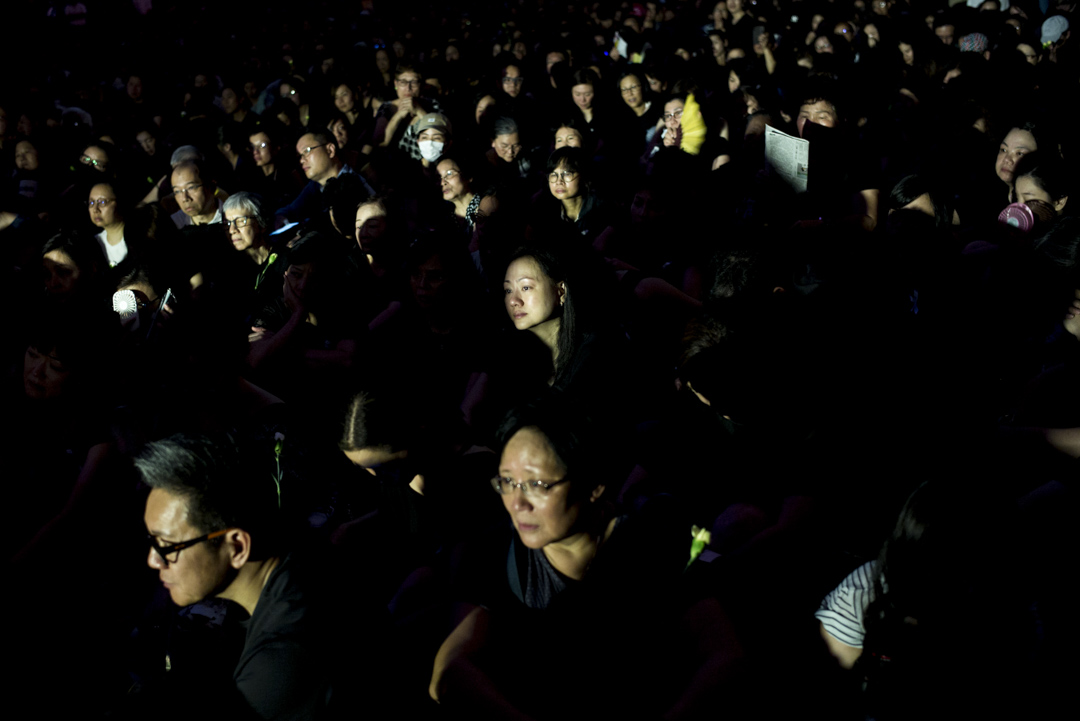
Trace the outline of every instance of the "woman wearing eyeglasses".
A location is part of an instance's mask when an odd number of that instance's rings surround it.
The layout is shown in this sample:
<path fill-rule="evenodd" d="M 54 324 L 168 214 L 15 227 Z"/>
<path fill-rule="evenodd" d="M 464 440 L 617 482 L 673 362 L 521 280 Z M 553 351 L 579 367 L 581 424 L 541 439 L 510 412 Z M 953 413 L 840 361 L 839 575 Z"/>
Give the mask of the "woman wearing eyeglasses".
<path fill-rule="evenodd" d="M 114 268 L 128 257 L 129 249 L 124 237 L 125 221 L 125 212 L 120 206 L 114 187 L 109 183 L 98 183 L 91 188 L 87 204 L 91 223 L 101 230 L 95 236 L 107 259 L 110 268 Z"/>
<path fill-rule="evenodd" d="M 650 142 L 656 132 L 662 111 L 661 107 L 647 98 L 649 94 L 649 85 L 639 74 L 633 71 L 625 71 L 619 81 L 619 89 L 623 100 L 626 105 L 636 116 L 641 127 L 641 133 L 644 143 Z"/>
<path fill-rule="evenodd" d="M 567 230 L 558 226 L 569 224 L 576 235 L 580 235 L 598 250 L 605 251 L 613 232 L 610 215 L 593 186 L 593 174 L 585 152 L 579 147 L 565 146 L 553 152 L 547 163 L 547 177 L 549 194 L 557 203 L 545 200 L 538 204 L 542 210 L 536 220 L 539 226 L 555 226 L 560 231 Z"/>
<path fill-rule="evenodd" d="M 605 487 L 616 480 L 618 452 L 582 409 L 557 394 L 510 413 L 497 434 L 503 446 L 492 488 L 499 495 L 512 525 L 462 553 L 457 575 L 456 624 L 436 655 L 428 693 L 453 714 L 469 714 L 485 718 L 585 719 L 608 715 L 642 718 L 669 717 L 675 707 L 691 707 L 725 678 L 735 658 L 727 620 L 716 601 L 687 602 L 682 594 L 691 533 L 669 509 L 656 505 L 633 517 L 618 516 L 606 501 Z M 683 622 L 715 669 L 705 685 L 689 683 L 702 658 L 676 663 Z"/>
<path fill-rule="evenodd" d="M 284 258 L 272 252 L 269 235 L 273 220 L 269 210 L 260 195 L 248 192 L 239 192 L 230 196 L 222 206 L 224 221 L 233 250 L 245 255 L 251 262 L 246 265 L 254 274 L 241 273 L 246 292 L 254 294 L 251 310 L 258 310 L 272 301 L 280 288 L 280 280 L 286 269 Z"/>

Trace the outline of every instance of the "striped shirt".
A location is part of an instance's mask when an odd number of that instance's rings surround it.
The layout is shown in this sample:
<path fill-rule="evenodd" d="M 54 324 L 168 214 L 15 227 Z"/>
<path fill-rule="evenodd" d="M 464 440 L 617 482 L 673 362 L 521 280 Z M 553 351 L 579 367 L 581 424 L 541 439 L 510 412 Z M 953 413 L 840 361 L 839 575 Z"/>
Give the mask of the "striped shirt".
<path fill-rule="evenodd" d="M 862 648 L 865 634 L 864 619 L 866 610 L 875 597 L 874 588 L 874 580 L 876 561 L 871 561 L 857 568 L 842 581 L 839 586 L 826 596 L 815 616 L 833 638 L 851 647 Z M 887 592 L 887 587 L 883 582 L 883 587 Z"/>

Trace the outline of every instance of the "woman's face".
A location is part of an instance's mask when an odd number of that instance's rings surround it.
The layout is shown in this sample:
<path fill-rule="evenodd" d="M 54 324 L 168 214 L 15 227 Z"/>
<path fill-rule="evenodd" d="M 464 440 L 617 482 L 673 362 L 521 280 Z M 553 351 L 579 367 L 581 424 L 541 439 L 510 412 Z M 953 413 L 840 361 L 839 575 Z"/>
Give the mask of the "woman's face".
<path fill-rule="evenodd" d="M 1017 50 L 1024 55 L 1026 61 L 1032 65 L 1036 65 L 1038 61 L 1038 54 L 1032 45 L 1024 43 L 1019 43 L 1017 46 Z"/>
<path fill-rule="evenodd" d="M 366 203 L 357 209 L 355 220 L 356 239 L 361 248 L 366 249 L 372 241 L 379 239 L 386 230 L 386 212 L 378 203 Z"/>
<path fill-rule="evenodd" d="M 31 171 L 38 169 L 39 165 L 39 157 L 36 148 L 28 141 L 23 140 L 17 143 L 15 150 L 15 165 L 17 169 Z"/>
<path fill-rule="evenodd" d="M 654 93 L 660 93 L 663 89 L 663 85 L 661 81 L 657 78 L 647 75 L 646 74 L 646 79 L 649 85 L 650 91 Z"/>
<path fill-rule="evenodd" d="M 733 70 L 729 72 L 728 83 L 729 93 L 735 94 L 741 86 L 741 81 L 736 72 Z"/>
<path fill-rule="evenodd" d="M 54 349 L 44 352 L 32 346 L 28 346 L 24 358 L 24 390 L 26 397 L 32 400 L 46 400 L 58 398 L 62 395 L 64 386 L 71 372 L 60 360 Z"/>
<path fill-rule="evenodd" d="M 385 50 L 381 49 L 376 52 L 375 58 L 376 66 L 380 73 L 387 73 L 390 67 L 390 61 L 388 53 Z"/>
<path fill-rule="evenodd" d="M 484 95 L 478 102 L 476 108 L 475 117 L 477 124 L 480 124 L 485 113 L 491 106 L 495 104 L 495 97 L 488 95 Z"/>
<path fill-rule="evenodd" d="M 524 78 L 520 68 L 515 65 L 508 65 L 504 70 L 502 81 L 502 90 L 509 96 L 515 98 L 520 95 Z"/>
<path fill-rule="evenodd" d="M 507 268 L 503 286 L 505 295 L 504 302 L 508 314 L 517 330 L 526 330 L 534 328 L 558 317 L 558 308 L 562 305 L 565 286 L 561 283 L 555 283 L 531 256 L 526 256 L 513 261 Z"/>
<path fill-rule="evenodd" d="M 743 0 L 726 0 L 727 7 L 729 12 L 733 13 L 737 13 L 743 11 Z"/>
<path fill-rule="evenodd" d="M 61 250 L 53 250 L 43 255 L 42 261 L 45 289 L 50 296 L 58 297 L 70 294 L 76 289 L 80 276 L 80 270 L 71 257 Z"/>
<path fill-rule="evenodd" d="M 228 114 L 235 113 L 239 108 L 239 100 L 235 92 L 232 88 L 225 88 L 222 92 L 222 109 Z"/>
<path fill-rule="evenodd" d="M 570 171 L 565 164 L 560 164 L 556 170 L 549 175 L 549 189 L 553 196 L 560 200 L 566 200 L 579 197 L 581 181 L 580 174 Z"/>
<path fill-rule="evenodd" d="M 334 100 L 336 108 L 342 113 L 346 113 L 352 111 L 355 105 L 355 95 L 349 86 L 345 84 L 341 84 L 334 90 Z"/>
<path fill-rule="evenodd" d="M 444 200 L 453 201 L 465 197 L 469 192 L 468 182 L 463 176 L 459 167 L 453 160 L 444 160 L 438 163 L 437 168 L 440 179 L 441 188 Z"/>
<path fill-rule="evenodd" d="M 104 149 L 97 146 L 90 146 L 84 150 L 80 160 L 84 165 L 88 165 L 101 172 L 106 172 L 108 161 L 108 156 Z"/>
<path fill-rule="evenodd" d="M 815 39 L 814 46 L 815 51 L 820 54 L 834 54 L 834 49 L 831 40 L 826 36 L 822 35 Z"/>
<path fill-rule="evenodd" d="M 224 210 L 224 218 L 231 242 L 235 250 L 242 251 L 257 247 L 262 244 L 261 234 L 257 220 L 248 213 L 237 209 Z"/>
<path fill-rule="evenodd" d="M 501 496 L 505 507 L 523 544 L 528 548 L 541 550 L 544 546 L 562 541 L 580 532 L 578 526 L 586 499 L 573 500 L 569 482 L 557 484 L 546 490 L 534 489 L 527 495 L 519 488 Z M 499 476 L 516 483 L 539 481 L 549 484 L 566 478 L 567 470 L 544 433 L 534 427 L 525 427 L 514 434 L 506 444 L 500 459 Z M 598 489 L 589 500 L 595 500 L 603 489 Z"/>
<path fill-rule="evenodd" d="M 572 95 L 574 103 L 582 110 L 589 110 L 592 106 L 594 95 L 594 87 L 590 84 L 579 84 L 572 87 Z"/>
<path fill-rule="evenodd" d="M 349 136 L 349 127 L 345 121 L 339 119 L 332 122 L 330 129 L 339 150 L 347 146 Z"/>
<path fill-rule="evenodd" d="M 111 186 L 107 184 L 97 184 L 91 189 L 88 200 L 89 217 L 92 223 L 99 228 L 106 228 L 113 225 L 122 219 L 117 211 L 116 196 Z"/>
<path fill-rule="evenodd" d="M 675 130 L 680 126 L 682 113 L 684 108 L 684 103 L 682 99 L 674 99 L 665 104 L 664 113 L 663 117 L 666 127 L 670 130 Z"/>
<path fill-rule="evenodd" d="M 906 65 L 911 66 L 914 64 L 914 51 L 912 46 L 908 43 L 900 42 L 898 45 L 903 61 Z"/>
<path fill-rule="evenodd" d="M 420 76 L 416 73 L 411 71 L 407 71 L 395 78 L 395 87 L 398 99 L 403 99 L 416 97 L 420 94 L 421 80 Z"/>
<path fill-rule="evenodd" d="M 576 147 L 582 147 L 583 138 L 580 132 L 575 129 L 563 126 L 557 129 L 555 140 L 555 150 L 565 146 Z"/>
<path fill-rule="evenodd" d="M 1016 178 L 1014 196 L 1015 201 L 1027 204 L 1033 202 L 1043 202 L 1053 207 L 1056 213 L 1060 214 L 1063 210 L 1068 197 L 1056 200 L 1045 190 L 1041 187 L 1033 177 L 1026 175 Z"/>
<path fill-rule="evenodd" d="M 995 168 L 997 175 L 1003 182 L 1011 184 L 1013 180 L 1013 173 L 1016 165 L 1023 156 L 1038 149 L 1033 135 L 1028 131 L 1017 128 L 1012 128 L 1000 145 Z"/>
<path fill-rule="evenodd" d="M 644 104 L 644 97 L 642 83 L 640 79 L 633 75 L 629 75 L 620 81 L 619 85 L 623 100 L 631 108 L 637 108 Z"/>

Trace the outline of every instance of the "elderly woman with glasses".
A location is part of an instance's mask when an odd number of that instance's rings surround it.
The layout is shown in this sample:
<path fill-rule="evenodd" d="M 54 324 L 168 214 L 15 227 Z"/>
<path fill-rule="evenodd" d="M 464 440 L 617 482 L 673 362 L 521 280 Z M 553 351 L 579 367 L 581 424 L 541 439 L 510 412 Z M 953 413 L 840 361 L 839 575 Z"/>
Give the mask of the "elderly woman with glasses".
<path fill-rule="evenodd" d="M 595 423 L 565 397 L 554 394 L 510 413 L 497 434 L 502 446 L 496 476 L 489 482 L 506 510 L 512 527 L 499 530 L 459 555 L 457 623 L 437 652 L 428 693 L 453 713 L 502 718 L 591 718 L 609 712 L 630 717 L 662 718 L 675 705 L 692 704 L 722 681 L 733 657 L 727 619 L 714 599 L 688 604 L 681 595 L 691 538 L 675 513 L 659 505 L 631 517 L 617 515 L 606 501 L 605 487 L 615 480 L 613 458 L 618 454 L 602 432 L 603 424 Z M 681 635 L 677 626 L 689 619 L 688 606 L 701 620 L 689 623 L 716 671 L 702 687 L 689 684 L 700 658 L 684 665 L 656 663 L 656 658 L 676 658 Z"/>
<path fill-rule="evenodd" d="M 225 226 L 232 246 L 235 251 L 244 255 L 254 267 L 254 280 L 246 276 L 245 281 L 262 303 L 273 297 L 280 288 L 280 280 L 285 270 L 284 260 L 272 251 L 269 235 L 273 225 L 271 212 L 260 195 L 248 192 L 239 192 L 227 198 L 222 207 Z M 262 306 L 256 305 L 251 309 L 256 310 Z M 248 268 L 252 269 L 251 265 L 244 263 Z"/>

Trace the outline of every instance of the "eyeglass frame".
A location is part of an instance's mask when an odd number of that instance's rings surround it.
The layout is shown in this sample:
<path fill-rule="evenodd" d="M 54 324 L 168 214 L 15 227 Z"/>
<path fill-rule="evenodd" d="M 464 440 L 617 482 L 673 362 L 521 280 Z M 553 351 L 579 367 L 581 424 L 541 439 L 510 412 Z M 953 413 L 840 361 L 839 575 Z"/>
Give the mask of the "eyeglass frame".
<path fill-rule="evenodd" d="M 87 208 L 92 208 L 97 205 L 103 208 L 110 203 L 116 202 L 118 200 L 116 198 L 108 199 L 103 198 L 96 200 L 89 200 L 85 201 Z"/>
<path fill-rule="evenodd" d="M 205 541 L 222 536 L 230 529 L 226 528 L 218 531 L 212 532 L 191 540 L 162 546 L 157 543 L 156 537 L 151 534 L 147 534 L 147 539 L 152 549 L 156 552 L 163 563 L 168 564 L 178 563 L 179 552 L 185 549 L 199 544 Z M 177 555 L 176 559 L 170 562 L 166 556 L 175 552 Z"/>
<path fill-rule="evenodd" d="M 205 183 L 199 183 L 195 184 L 191 184 L 182 188 L 173 188 L 173 196 L 185 195 L 191 198 L 191 193 L 205 186 Z"/>
<path fill-rule="evenodd" d="M 395 86 L 400 87 L 415 87 L 419 88 L 422 83 L 422 79 L 418 78 L 414 80 L 407 80 L 395 79 L 394 82 Z"/>
<path fill-rule="evenodd" d="M 553 172 L 548 174 L 547 178 L 549 183 L 553 183 L 560 182 L 567 183 L 572 181 L 580 175 L 580 172 L 576 171 L 564 171 L 560 172 Z"/>
<path fill-rule="evenodd" d="M 519 482 L 509 478 L 501 476 L 494 476 L 489 482 L 495 492 L 501 496 L 511 496 L 516 489 L 521 489 L 522 493 L 527 497 L 545 497 L 550 489 L 569 480 L 569 475 L 557 481 L 547 482 L 538 480 L 524 481 Z M 509 491 L 504 493 L 502 489 L 502 483 L 505 479 L 509 484 Z"/>
<path fill-rule="evenodd" d="M 509 76 L 503 76 L 501 79 L 502 84 L 511 83 L 515 85 L 521 85 L 524 81 L 524 77 L 522 76 L 513 77 Z"/>
<path fill-rule="evenodd" d="M 80 162 L 85 165 L 90 165 L 94 167 L 104 167 L 106 162 L 107 161 L 100 161 L 89 156 L 84 153 L 80 158 Z"/>
<path fill-rule="evenodd" d="M 315 149 L 329 145 L 331 143 L 323 143 L 318 145 L 308 146 L 297 152 L 299 157 L 308 157 Z"/>
<path fill-rule="evenodd" d="M 632 85 L 625 88 L 620 88 L 620 92 L 623 96 L 635 90 L 641 89 L 643 85 L 637 84 L 639 85 Z"/>
<path fill-rule="evenodd" d="M 671 119 L 680 119 L 684 113 L 683 109 L 679 109 L 672 113 L 663 113 L 661 117 L 664 122 L 666 122 Z"/>
<path fill-rule="evenodd" d="M 222 220 L 227 230 L 231 229 L 235 224 L 235 227 L 240 228 L 245 227 L 253 221 L 257 220 L 255 216 L 240 216 L 231 220 Z M 244 223 L 240 223 L 241 220 L 245 221 Z"/>

